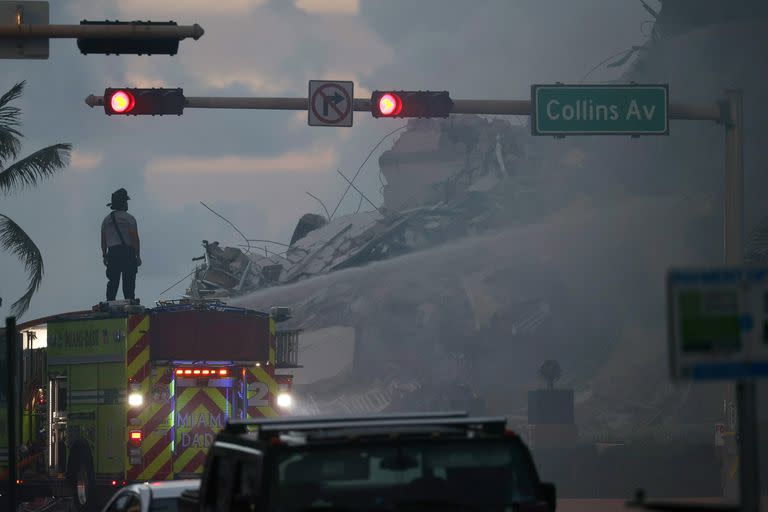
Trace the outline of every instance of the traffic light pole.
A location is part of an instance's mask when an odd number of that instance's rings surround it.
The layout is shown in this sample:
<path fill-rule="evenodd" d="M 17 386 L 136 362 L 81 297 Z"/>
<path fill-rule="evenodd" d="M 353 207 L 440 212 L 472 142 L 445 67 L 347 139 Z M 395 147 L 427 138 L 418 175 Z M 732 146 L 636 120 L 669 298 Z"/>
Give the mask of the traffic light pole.
<path fill-rule="evenodd" d="M 219 109 L 293 110 L 307 110 L 308 98 L 270 97 L 186 97 L 184 108 Z M 531 100 L 453 100 L 452 114 L 518 115 L 531 115 Z M 715 105 L 670 104 L 670 118 L 682 120 L 707 120 L 720 122 L 722 119 L 721 108 Z M 371 102 L 369 98 L 355 98 L 353 102 L 353 111 L 370 112 Z M 90 107 L 103 106 L 103 96 L 89 95 L 85 101 Z"/>
<path fill-rule="evenodd" d="M 725 100 L 721 104 L 726 133 L 725 144 L 725 189 L 724 244 L 726 264 L 743 265 L 743 182 L 744 178 L 743 165 L 743 96 L 741 90 L 727 90 Z M 741 508 L 745 512 L 758 512 L 760 508 L 759 448 L 756 388 L 756 382 L 752 380 L 738 380 L 736 384 L 736 397 L 739 456 L 739 482 Z"/>
<path fill-rule="evenodd" d="M 189 26 L 164 26 L 135 24 L 125 25 L 52 25 L 18 24 L 16 25 L 0 25 L 0 39 L 74 38 L 125 39 L 174 39 L 181 40 L 188 38 L 199 39 L 204 33 L 203 28 L 197 24 Z"/>

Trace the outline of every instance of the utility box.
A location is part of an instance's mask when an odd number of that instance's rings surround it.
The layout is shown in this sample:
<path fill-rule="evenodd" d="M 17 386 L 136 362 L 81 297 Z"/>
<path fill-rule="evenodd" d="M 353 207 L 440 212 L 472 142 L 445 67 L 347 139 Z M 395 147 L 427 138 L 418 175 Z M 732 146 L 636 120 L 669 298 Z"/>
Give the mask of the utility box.
<path fill-rule="evenodd" d="M 574 394 L 573 390 L 565 389 L 546 389 L 542 390 L 534 390 L 528 392 L 528 423 L 531 425 L 548 424 L 574 424 Z"/>
<path fill-rule="evenodd" d="M 562 448 L 575 446 L 578 436 L 574 418 L 574 394 L 572 389 L 540 389 L 528 392 L 528 441 L 533 449 Z"/>
<path fill-rule="evenodd" d="M 578 432 L 575 424 L 535 424 L 533 425 L 528 425 L 528 445 L 535 451 L 546 449 L 555 449 L 572 448 L 577 444 L 578 438 Z"/>

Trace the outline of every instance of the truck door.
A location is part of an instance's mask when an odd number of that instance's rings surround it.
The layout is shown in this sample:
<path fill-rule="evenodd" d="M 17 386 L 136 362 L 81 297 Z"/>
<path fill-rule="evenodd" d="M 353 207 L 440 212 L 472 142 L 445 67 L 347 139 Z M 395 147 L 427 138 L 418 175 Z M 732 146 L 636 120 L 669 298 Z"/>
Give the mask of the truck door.
<path fill-rule="evenodd" d="M 48 445 L 49 461 L 49 470 L 52 474 L 63 473 L 66 471 L 66 446 L 68 393 L 68 385 L 66 376 L 56 376 L 49 380 L 49 392 L 48 425 L 49 441 Z"/>
<path fill-rule="evenodd" d="M 175 478 L 199 477 L 203 470 L 207 449 L 212 445 L 216 434 L 225 426 L 228 419 L 241 417 L 239 396 L 242 395 L 242 378 L 233 368 L 207 367 L 194 368 L 176 368 L 175 373 L 173 470 Z"/>

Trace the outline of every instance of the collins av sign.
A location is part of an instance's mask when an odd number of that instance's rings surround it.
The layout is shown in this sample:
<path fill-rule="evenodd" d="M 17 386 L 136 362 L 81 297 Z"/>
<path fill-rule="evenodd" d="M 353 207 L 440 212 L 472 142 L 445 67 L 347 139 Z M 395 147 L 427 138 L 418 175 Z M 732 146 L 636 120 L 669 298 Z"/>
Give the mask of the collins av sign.
<path fill-rule="evenodd" d="M 566 85 L 532 85 L 532 131 L 534 135 L 667 135 L 669 131 L 668 124 L 669 114 L 668 85 Z"/>

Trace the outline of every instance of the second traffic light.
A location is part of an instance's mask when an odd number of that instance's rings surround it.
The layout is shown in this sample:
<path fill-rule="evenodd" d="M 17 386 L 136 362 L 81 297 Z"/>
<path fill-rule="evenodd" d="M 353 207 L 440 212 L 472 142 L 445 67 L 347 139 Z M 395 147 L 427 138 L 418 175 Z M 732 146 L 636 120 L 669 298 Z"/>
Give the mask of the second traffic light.
<path fill-rule="evenodd" d="M 182 115 L 186 99 L 181 88 L 173 89 L 151 88 L 107 88 L 104 93 L 103 102 L 104 110 L 107 115 Z"/>
<path fill-rule="evenodd" d="M 154 37 L 147 31 L 147 37 L 78 37 L 77 42 L 78 47 L 83 54 L 126 54 L 149 55 L 156 54 L 173 55 L 178 54 L 179 38 L 166 38 Z M 79 24 L 90 27 L 108 27 L 128 26 L 133 27 L 139 35 L 148 29 L 160 27 L 177 27 L 176 22 L 169 22 L 133 21 L 129 22 L 115 21 L 92 21 L 84 20 Z"/>
<path fill-rule="evenodd" d="M 384 117 L 397 118 L 434 118 L 438 117 L 445 118 L 449 116 L 453 108 L 453 102 L 450 97 L 448 91 L 373 91 L 371 98 L 371 112 L 374 118 Z"/>

